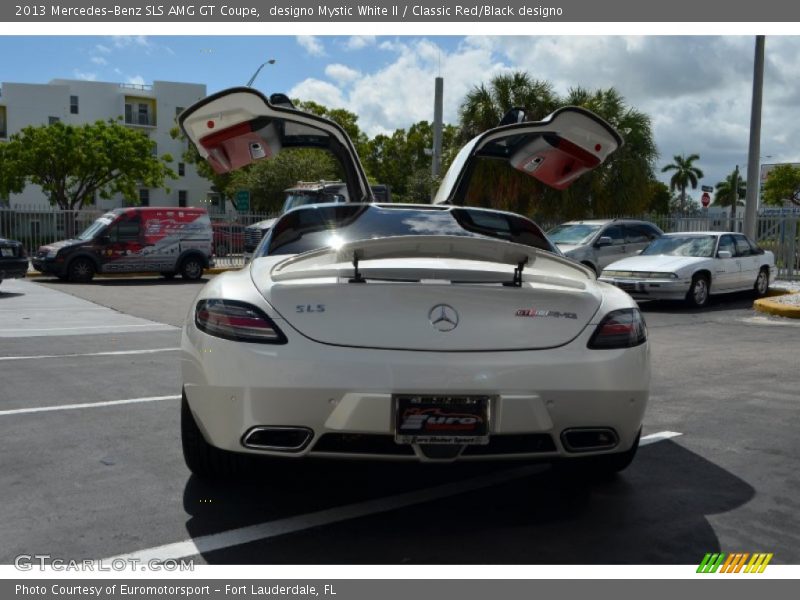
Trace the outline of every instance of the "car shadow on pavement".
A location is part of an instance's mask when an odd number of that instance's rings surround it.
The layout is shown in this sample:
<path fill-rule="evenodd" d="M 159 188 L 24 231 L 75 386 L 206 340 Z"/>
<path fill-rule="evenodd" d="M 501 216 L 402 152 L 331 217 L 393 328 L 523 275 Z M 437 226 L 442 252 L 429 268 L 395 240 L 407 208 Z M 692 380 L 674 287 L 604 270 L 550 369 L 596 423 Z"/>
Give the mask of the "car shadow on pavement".
<path fill-rule="evenodd" d="M 702 308 L 689 307 L 686 302 L 674 300 L 651 300 L 639 302 L 639 307 L 645 314 L 649 312 L 656 313 L 675 313 L 696 314 L 711 313 L 734 310 L 752 309 L 753 303 L 756 298 L 752 292 L 747 291 L 721 295 L 711 296 L 707 305 Z"/>
<path fill-rule="evenodd" d="M 77 283 L 55 278 L 50 279 L 42 278 L 37 279 L 38 282 L 49 285 L 60 286 L 67 288 L 75 286 L 101 286 L 105 287 L 148 286 L 180 285 L 195 284 L 205 284 L 209 279 L 205 276 L 197 280 L 186 280 L 180 277 L 169 279 L 162 277 L 148 277 L 134 278 L 130 277 L 118 278 L 97 278 L 88 283 Z"/>
<path fill-rule="evenodd" d="M 1 287 L 0 290 L 0 299 L 17 297 L 24 296 L 25 294 L 21 292 L 10 292 L 4 291 Z"/>
<path fill-rule="evenodd" d="M 491 486 L 434 500 L 231 547 L 202 553 L 203 560 L 214 564 L 697 564 L 705 553 L 720 550 L 719 542 L 706 516 L 731 511 L 751 500 L 756 491 L 741 479 L 677 444 L 667 440 L 641 449 L 632 467 L 607 482 L 569 482 L 545 465 L 527 476 Z M 269 522 L 477 477 L 521 467 L 521 463 L 441 466 L 361 463 L 326 463 L 309 467 L 287 461 L 284 467 L 254 470 L 249 483 L 210 484 L 191 476 L 184 491 L 184 508 L 191 517 L 185 526 L 193 538 L 259 523 Z"/>

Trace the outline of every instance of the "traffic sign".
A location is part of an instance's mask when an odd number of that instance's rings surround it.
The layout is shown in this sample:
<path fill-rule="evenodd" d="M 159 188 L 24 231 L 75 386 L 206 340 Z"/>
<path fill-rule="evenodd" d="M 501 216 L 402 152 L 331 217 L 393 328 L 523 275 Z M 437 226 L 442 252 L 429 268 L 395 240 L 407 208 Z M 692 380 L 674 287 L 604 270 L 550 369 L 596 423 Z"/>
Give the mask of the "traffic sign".
<path fill-rule="evenodd" d="M 707 207 L 710 203 L 710 197 L 709 193 L 704 191 L 701 198 L 701 202 L 703 206 L 703 207 Z"/>
<path fill-rule="evenodd" d="M 711 186 L 705 186 L 705 185 L 700 187 L 703 192 L 709 192 L 707 193 L 713 192 L 713 187 Z"/>
<path fill-rule="evenodd" d="M 235 195 L 235 200 L 236 210 L 239 212 L 249 212 L 250 208 L 250 194 L 249 190 L 238 190 Z"/>

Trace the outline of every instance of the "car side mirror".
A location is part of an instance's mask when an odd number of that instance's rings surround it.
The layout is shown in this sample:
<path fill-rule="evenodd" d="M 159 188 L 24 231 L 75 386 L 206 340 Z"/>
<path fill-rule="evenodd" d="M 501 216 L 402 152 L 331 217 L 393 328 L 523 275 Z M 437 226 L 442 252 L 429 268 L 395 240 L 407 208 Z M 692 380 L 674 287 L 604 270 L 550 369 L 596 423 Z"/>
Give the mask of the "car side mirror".
<path fill-rule="evenodd" d="M 612 244 L 612 239 L 608 236 L 601 236 L 597 241 L 594 246 L 598 248 L 602 247 L 611 246 Z"/>
<path fill-rule="evenodd" d="M 720 258 L 722 259 L 731 258 L 733 254 L 729 251 L 724 250 L 720 250 L 717 255 L 719 259 Z"/>

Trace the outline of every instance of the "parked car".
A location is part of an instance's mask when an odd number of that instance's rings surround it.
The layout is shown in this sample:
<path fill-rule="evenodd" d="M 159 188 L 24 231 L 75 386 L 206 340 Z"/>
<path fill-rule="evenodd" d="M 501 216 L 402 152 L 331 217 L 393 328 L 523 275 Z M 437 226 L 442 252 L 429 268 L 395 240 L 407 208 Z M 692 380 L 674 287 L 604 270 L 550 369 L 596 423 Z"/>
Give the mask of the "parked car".
<path fill-rule="evenodd" d="M 740 233 L 730 232 L 684 232 L 668 234 L 654 241 L 638 256 L 626 258 L 608 265 L 601 275 L 600 280 L 614 285 L 626 291 L 638 299 L 667 299 L 686 300 L 691 306 L 702 307 L 708 303 L 710 295 L 748 290 L 752 290 L 759 296 L 766 295 L 770 283 L 777 274 L 773 252 L 762 250 L 755 242 Z"/>
<path fill-rule="evenodd" d="M 653 240 L 663 235 L 663 231 L 654 224 L 646 221 L 622 219 L 596 220 L 571 221 L 558 226 L 547 233 L 550 239 L 558 245 L 565 255 L 587 266 L 598 274 L 610 263 L 625 257 L 637 255 Z"/>
<path fill-rule="evenodd" d="M 219 257 L 225 257 L 232 253 L 238 254 L 242 252 L 244 247 L 245 228 L 242 224 L 227 222 L 212 222 L 213 236 L 213 243 L 215 255 Z"/>
<path fill-rule="evenodd" d="M 26 252 L 24 247 L 20 242 L 8 239 L 0 238 L 0 284 L 4 279 L 21 278 L 25 277 L 29 266 Z"/>
<path fill-rule="evenodd" d="M 312 205 L 294 209 L 277 219 L 248 268 L 218 276 L 203 288 L 189 310 L 182 334 L 182 445 L 187 466 L 200 477 L 222 476 L 247 469 L 253 456 L 293 459 L 304 457 L 359 458 L 436 462 L 519 458 L 559 461 L 581 473 L 611 473 L 625 468 L 635 456 L 649 390 L 649 351 L 645 325 L 634 300 L 617 288 L 599 283 L 586 267 L 559 255 L 537 224 L 514 213 L 462 207 L 477 161 L 499 160 L 560 190 L 603 161 L 622 143 L 617 133 L 596 115 L 579 108 L 563 108 L 543 122 L 517 122 L 486 131 L 467 144 L 453 161 L 432 205 L 376 204 L 352 143 L 338 124 L 315 115 L 278 106 L 252 88 L 237 88 L 205 98 L 184 112 L 178 122 L 189 140 L 221 172 L 262 159 L 247 148 L 269 146 L 268 153 L 305 144 L 328 149 L 342 162 L 350 203 Z"/>
<path fill-rule="evenodd" d="M 211 265 L 213 232 L 207 210 L 200 208 L 151 207 L 132 207 L 115 209 L 101 216 L 76 238 L 57 242 L 40 247 L 31 262 L 37 271 L 75 282 L 88 282 L 98 273 L 153 272 L 170 278 L 179 273 L 184 279 L 195 280 L 201 277 L 205 268 Z"/>

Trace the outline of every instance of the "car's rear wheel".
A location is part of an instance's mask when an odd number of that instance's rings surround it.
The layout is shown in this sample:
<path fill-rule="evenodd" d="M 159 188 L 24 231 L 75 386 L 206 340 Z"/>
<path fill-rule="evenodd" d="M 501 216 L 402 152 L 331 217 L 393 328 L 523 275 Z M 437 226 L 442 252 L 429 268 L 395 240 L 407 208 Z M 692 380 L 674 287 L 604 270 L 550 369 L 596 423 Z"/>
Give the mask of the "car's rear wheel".
<path fill-rule="evenodd" d="M 709 300 L 710 290 L 710 284 L 708 276 L 704 274 L 694 274 L 691 285 L 686 297 L 687 303 L 691 306 L 698 308 L 706 306 Z"/>
<path fill-rule="evenodd" d="M 575 478 L 588 479 L 600 479 L 607 478 L 627 468 L 635 458 L 639 445 L 641 430 L 630 449 L 623 452 L 596 456 L 561 459 L 553 465 L 559 474 L 566 476 L 571 479 Z"/>
<path fill-rule="evenodd" d="M 96 269 L 94 263 L 88 258 L 80 257 L 73 260 L 70 264 L 68 270 L 68 279 L 73 282 L 84 283 L 91 281 L 95 274 Z"/>
<path fill-rule="evenodd" d="M 182 396 L 181 409 L 181 436 L 184 459 L 187 466 L 194 475 L 204 479 L 217 479 L 232 478 L 243 475 L 252 465 L 251 461 L 249 456 L 222 450 L 213 446 L 206 441 L 191 411 L 184 391 Z"/>
<path fill-rule="evenodd" d="M 189 280 L 198 280 L 202 277 L 204 266 L 202 261 L 197 256 L 190 256 L 185 258 L 181 264 L 180 271 L 182 278 Z"/>
<path fill-rule="evenodd" d="M 769 289 L 769 273 L 767 268 L 762 268 L 759 272 L 758 276 L 754 284 L 754 292 L 757 297 L 762 297 L 766 295 Z"/>

